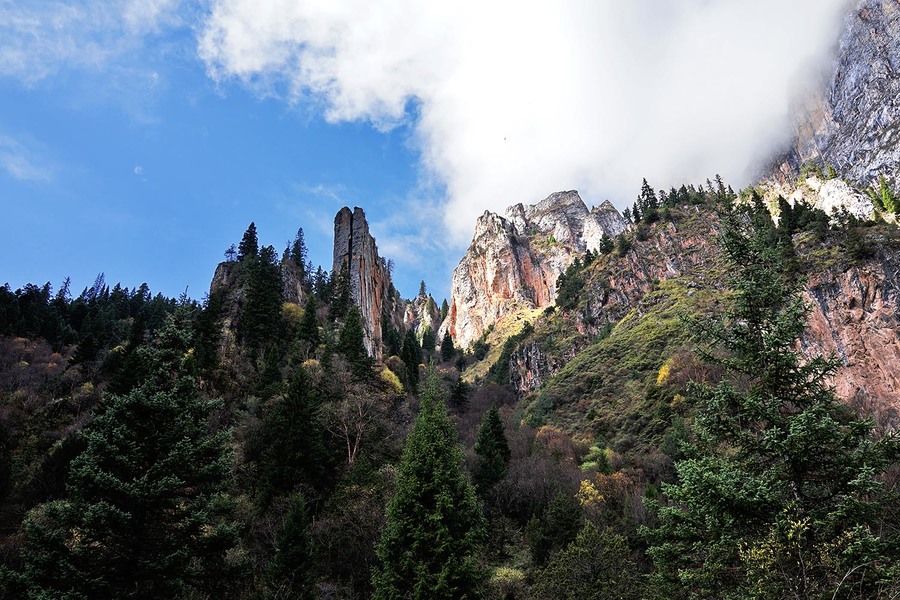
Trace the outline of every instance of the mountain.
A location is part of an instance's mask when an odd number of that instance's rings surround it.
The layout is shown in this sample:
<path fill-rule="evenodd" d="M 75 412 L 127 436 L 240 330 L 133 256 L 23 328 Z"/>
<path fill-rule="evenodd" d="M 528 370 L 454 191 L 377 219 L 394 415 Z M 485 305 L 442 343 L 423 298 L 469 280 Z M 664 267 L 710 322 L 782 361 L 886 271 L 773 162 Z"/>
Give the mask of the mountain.
<path fill-rule="evenodd" d="M 608 201 L 590 211 L 575 190 L 556 193 L 533 205 L 515 204 L 507 209 L 504 216 L 487 211 L 477 220 L 471 245 L 453 272 L 449 313 L 439 332 L 439 338 L 448 330 L 458 346 L 467 347 L 500 319 L 524 310 L 544 308 L 555 302 L 557 278 L 575 258 L 600 248 L 603 236 L 613 238 L 625 229 L 625 220 Z"/>
<path fill-rule="evenodd" d="M 796 176 L 804 162 L 814 162 L 822 166 L 830 165 L 851 182 L 867 188 L 883 176 L 896 185 L 900 171 L 900 58 L 900 5 L 893 0 L 861 0 L 848 16 L 829 77 L 824 85 L 815 91 L 797 108 L 794 140 L 788 152 L 777 161 L 777 173 L 782 176 Z"/>

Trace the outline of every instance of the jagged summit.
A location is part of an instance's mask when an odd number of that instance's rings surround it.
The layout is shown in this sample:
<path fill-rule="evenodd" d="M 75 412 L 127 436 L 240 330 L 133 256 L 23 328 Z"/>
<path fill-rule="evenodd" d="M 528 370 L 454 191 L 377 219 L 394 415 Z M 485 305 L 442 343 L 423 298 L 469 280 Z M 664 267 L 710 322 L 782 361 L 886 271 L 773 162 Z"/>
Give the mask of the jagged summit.
<path fill-rule="evenodd" d="M 863 188 L 877 182 L 880 175 L 897 184 L 900 177 L 900 78 L 896 75 L 900 69 L 900 5 L 894 0 L 859 0 L 854 11 L 848 17 L 833 65 L 832 73 L 826 84 L 797 109 L 794 142 L 786 155 L 779 160 L 777 171 L 782 175 L 796 175 L 802 163 L 810 161 L 832 166 L 844 177 Z"/>
<path fill-rule="evenodd" d="M 490 326 L 505 316 L 525 309 L 544 308 L 555 301 L 557 278 L 576 257 L 599 247 L 603 235 L 614 237 L 624 230 L 626 224 L 622 216 L 608 201 L 592 210 L 588 209 L 577 191 L 560 191 L 532 205 L 518 203 L 507 208 L 503 216 L 486 210 L 477 220 L 472 243 L 452 275 L 450 311 L 438 335 L 449 330 L 458 345 L 466 348 Z"/>

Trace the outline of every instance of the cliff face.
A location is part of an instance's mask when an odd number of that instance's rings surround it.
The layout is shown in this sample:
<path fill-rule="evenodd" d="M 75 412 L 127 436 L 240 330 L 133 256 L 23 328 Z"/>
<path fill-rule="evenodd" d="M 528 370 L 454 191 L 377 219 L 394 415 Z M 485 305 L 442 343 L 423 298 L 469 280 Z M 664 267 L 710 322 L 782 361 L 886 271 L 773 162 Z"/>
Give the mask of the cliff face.
<path fill-rule="evenodd" d="M 522 310 L 550 306 L 555 300 L 557 278 L 576 257 L 598 248 L 603 234 L 613 237 L 625 229 L 624 219 L 608 201 L 590 212 L 576 191 L 554 193 L 535 205 L 517 204 L 508 208 L 503 216 L 486 211 L 477 221 L 472 243 L 453 273 L 449 314 L 438 334 L 438 339 L 448 330 L 458 346 L 467 347 L 490 326 L 506 315 Z"/>
<path fill-rule="evenodd" d="M 816 274 L 810 281 L 807 296 L 812 309 L 809 320 L 809 328 L 803 340 L 803 351 L 809 355 L 833 355 L 842 362 L 832 381 L 838 395 L 865 408 L 883 426 L 900 428 L 900 302 L 900 252 L 895 248 L 885 248 L 880 254 L 863 265 L 844 271 L 833 269 Z"/>
<path fill-rule="evenodd" d="M 380 361 L 382 357 L 382 312 L 391 287 L 390 274 L 385 263 L 378 254 L 375 239 L 371 236 L 363 209 L 356 207 L 352 211 L 347 207 L 343 207 L 336 215 L 334 225 L 333 276 L 334 278 L 346 264 L 352 301 L 359 307 L 363 323 L 365 345 L 370 355 Z"/>
<path fill-rule="evenodd" d="M 831 381 L 839 397 L 872 414 L 884 429 L 900 427 L 900 318 L 900 247 L 896 244 L 899 236 L 890 224 L 863 234 L 875 253 L 869 258 L 852 260 L 846 256 L 844 234 L 831 234 L 827 242 L 800 241 L 799 254 L 810 270 L 804 296 L 811 309 L 800 349 L 807 357 L 834 356 L 841 362 Z M 592 275 L 586 279 L 584 301 L 578 308 L 564 315 L 565 344 L 555 343 L 560 325 L 553 327 L 550 337 L 537 335 L 525 341 L 511 357 L 509 364 L 510 381 L 520 396 L 526 396 L 546 385 L 610 326 L 616 326 L 612 339 L 640 323 L 645 314 L 656 315 L 653 305 L 668 280 L 677 280 L 685 295 L 708 294 L 716 306 L 725 284 L 717 242 L 718 222 L 714 213 L 703 211 L 692 214 L 680 211 L 675 222 L 659 223 L 645 240 L 635 241 L 626 255 L 602 257 L 592 267 Z M 820 182 L 782 190 L 787 197 L 812 205 L 822 204 Z M 658 361 L 661 365 L 668 357 L 659 354 Z M 857 197 L 851 193 L 847 202 L 855 202 Z"/>
<path fill-rule="evenodd" d="M 784 176 L 796 174 L 801 163 L 809 161 L 832 165 L 843 176 L 860 185 L 869 186 L 882 175 L 897 183 L 900 172 L 900 56 L 900 4 L 895 0 L 860 0 L 848 17 L 828 83 L 798 108 L 795 141 L 778 168 Z"/>

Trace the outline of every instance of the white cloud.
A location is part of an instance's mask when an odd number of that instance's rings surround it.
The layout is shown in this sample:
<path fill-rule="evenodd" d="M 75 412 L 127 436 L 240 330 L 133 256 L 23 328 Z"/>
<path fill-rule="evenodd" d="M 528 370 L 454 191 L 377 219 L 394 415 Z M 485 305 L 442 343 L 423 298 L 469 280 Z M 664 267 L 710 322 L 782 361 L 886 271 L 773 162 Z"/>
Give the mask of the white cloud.
<path fill-rule="evenodd" d="M 133 170 L 134 174 L 138 176 L 144 175 L 143 174 L 143 167 L 139 166 L 135 166 Z"/>
<path fill-rule="evenodd" d="M 34 144 L 27 145 L 9 136 L 0 135 L 0 166 L 12 177 L 20 181 L 33 182 L 40 182 L 52 180 L 54 170 L 39 156 L 39 152 L 34 149 Z"/>
<path fill-rule="evenodd" d="M 133 55 L 141 48 L 145 37 L 181 24 L 179 13 L 181 0 L 86 0 L 82 1 L 34 0 L 23 2 L 0 0 L 0 75 L 18 79 L 31 86 L 66 69 L 96 72 L 122 66 L 121 62 L 127 58 L 139 62 Z"/>
<path fill-rule="evenodd" d="M 369 120 L 382 129 L 412 118 L 426 176 L 447 187 L 445 219 L 458 240 L 467 240 L 475 217 L 486 208 L 497 210 L 515 202 L 537 200 L 555 190 L 577 188 L 590 203 L 609 197 L 621 207 L 631 203 L 643 176 L 656 186 L 702 180 L 718 172 L 737 186 L 749 182 L 748 170 L 788 134 L 788 108 L 793 93 L 825 62 L 836 41 L 845 0 L 681 0 L 677 2 L 598 0 L 496 2 L 391 0 L 373 2 L 214 0 L 199 38 L 199 53 L 215 79 L 237 78 L 263 95 L 279 95 L 297 103 L 318 103 L 331 121 Z"/>

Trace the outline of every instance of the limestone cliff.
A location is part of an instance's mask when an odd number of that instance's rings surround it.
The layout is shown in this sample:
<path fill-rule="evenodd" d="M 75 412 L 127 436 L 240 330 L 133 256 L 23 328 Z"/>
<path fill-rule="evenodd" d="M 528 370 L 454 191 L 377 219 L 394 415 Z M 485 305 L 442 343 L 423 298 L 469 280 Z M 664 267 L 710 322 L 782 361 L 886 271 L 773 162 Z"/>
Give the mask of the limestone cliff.
<path fill-rule="evenodd" d="M 882 175 L 895 183 L 900 183 L 900 51 L 900 4 L 895 0 L 857 0 L 855 10 L 848 16 L 830 76 L 825 84 L 797 108 L 795 139 L 790 150 L 780 162 L 779 171 L 785 175 L 795 175 L 803 162 L 814 161 L 822 165 L 832 165 L 842 176 L 863 187 L 871 185 Z"/>
<path fill-rule="evenodd" d="M 662 327 L 665 311 L 657 307 L 670 301 L 673 294 L 705 296 L 706 306 L 714 315 L 723 299 L 724 279 L 717 242 L 718 220 L 713 211 L 694 207 L 675 210 L 670 221 L 655 224 L 644 240 L 633 238 L 630 250 L 619 257 L 615 253 L 599 258 L 585 278 L 584 298 L 575 310 L 542 318 L 535 324 L 536 334 L 524 341 L 509 359 L 510 382 L 522 397 L 540 390 L 575 359 L 585 362 L 583 352 L 601 337 L 611 332 L 610 345 L 618 348 L 617 360 L 637 350 L 614 340 L 626 338 L 637 327 Z M 841 363 L 831 380 L 839 397 L 858 406 L 875 417 L 883 428 L 900 427 L 900 312 L 900 232 L 891 224 L 870 228 L 858 228 L 857 235 L 863 235 L 870 249 L 867 257 L 851 258 L 846 251 L 847 238 L 844 232 L 830 232 L 823 241 L 800 234 L 794 238 L 809 278 L 804 295 L 811 309 L 800 348 L 806 356 L 835 356 Z M 789 199 L 826 209 L 821 192 L 827 182 L 818 182 L 780 189 Z M 571 419 L 583 419 L 587 409 L 580 404 L 567 409 Z M 673 348 L 654 348 L 658 369 Z M 602 395 L 586 394 L 592 403 L 604 401 Z M 857 198 L 855 191 L 844 202 Z M 835 183 L 836 191 L 845 189 Z M 569 377 L 587 376 L 569 373 Z"/>
<path fill-rule="evenodd" d="M 370 355 L 380 361 L 382 357 L 382 314 L 392 286 L 389 270 L 385 261 L 379 256 L 375 240 L 370 233 L 363 208 L 355 207 L 352 211 L 347 207 L 343 207 L 337 214 L 334 221 L 333 277 L 337 277 L 343 267 L 346 266 L 352 302 L 359 307 L 363 323 L 365 345 Z"/>
<path fill-rule="evenodd" d="M 534 205 L 515 204 L 507 209 L 504 216 L 486 211 L 477 221 L 471 245 L 453 273 L 449 313 L 439 332 L 438 339 L 448 330 L 458 346 L 467 347 L 490 326 L 505 316 L 522 310 L 550 306 L 555 300 L 557 278 L 576 257 L 599 247 L 603 235 L 614 237 L 625 229 L 625 220 L 608 201 L 590 211 L 576 191 L 556 192 Z"/>

